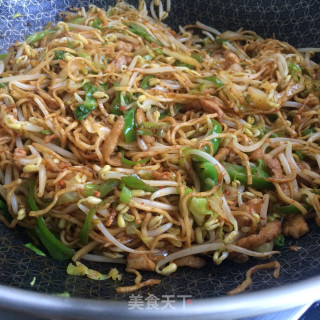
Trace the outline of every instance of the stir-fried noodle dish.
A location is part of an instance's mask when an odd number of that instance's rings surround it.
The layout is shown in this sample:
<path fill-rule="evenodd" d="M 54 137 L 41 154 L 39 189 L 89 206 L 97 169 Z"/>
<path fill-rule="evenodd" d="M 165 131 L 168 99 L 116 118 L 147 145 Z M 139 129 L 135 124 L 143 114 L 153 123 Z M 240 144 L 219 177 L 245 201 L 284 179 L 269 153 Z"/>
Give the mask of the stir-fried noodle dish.
<path fill-rule="evenodd" d="M 140 270 L 154 271 L 167 276 L 183 266 L 201 268 L 210 258 L 217 266 L 227 259 L 244 262 L 251 257 L 266 257 L 272 260 L 265 266 L 279 268 L 277 257 L 286 237 L 298 239 L 310 230 L 307 223 L 320 222 L 320 130 L 318 126 L 320 119 L 320 67 L 310 59 L 318 50 L 314 48 L 296 49 L 287 43 L 272 39 L 263 39 L 252 31 L 242 30 L 221 32 L 200 22 L 182 27 L 176 32 L 161 22 L 170 12 L 170 2 L 154 1 L 150 4 L 151 19 L 145 1 L 140 1 L 138 10 L 122 1 L 107 10 L 91 6 L 87 10 L 74 8 L 69 12 L 62 12 L 63 20 L 12 45 L 7 53 L 0 55 L 0 139 L 1 221 L 10 228 L 24 227 L 34 242 L 28 246 L 42 255 L 44 251 L 56 259 L 65 260 L 72 259 L 66 272 L 73 275 L 86 275 L 92 279 L 122 278 L 115 267 L 106 276 L 86 267 L 85 260 L 101 262 L 126 264 L 126 270 L 137 275 L 135 286 L 118 288 L 119 291 L 131 291 L 146 285 L 158 284 L 161 280 L 151 279 L 141 282 Z"/>

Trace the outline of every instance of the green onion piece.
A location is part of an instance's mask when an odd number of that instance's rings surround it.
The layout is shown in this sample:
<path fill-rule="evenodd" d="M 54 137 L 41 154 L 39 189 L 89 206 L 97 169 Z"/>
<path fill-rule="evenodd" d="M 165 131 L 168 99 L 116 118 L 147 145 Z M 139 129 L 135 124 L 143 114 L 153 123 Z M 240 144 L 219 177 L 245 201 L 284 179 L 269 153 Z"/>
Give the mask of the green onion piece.
<path fill-rule="evenodd" d="M 143 191 L 150 192 L 154 192 L 158 190 L 158 188 L 154 187 L 152 187 L 143 182 L 137 175 L 133 174 L 132 175 L 124 177 L 121 178 L 121 181 L 128 187 L 132 189 L 145 190 Z"/>
<path fill-rule="evenodd" d="M 140 87 L 144 90 L 148 89 L 149 87 L 149 80 L 155 77 L 152 75 L 147 75 L 149 76 L 145 76 L 142 81 L 140 85 Z"/>
<path fill-rule="evenodd" d="M 0 60 L 3 60 L 7 57 L 8 53 L 2 53 L 4 54 L 0 54 Z"/>
<path fill-rule="evenodd" d="M 5 83 L 1 83 L 0 86 L 0 88 L 5 88 L 6 86 L 6 84 Z"/>
<path fill-rule="evenodd" d="M 99 185 L 95 184 L 86 184 L 85 187 L 84 195 L 87 197 L 89 196 L 93 196 L 96 191 L 97 191 L 100 193 L 99 198 L 102 198 L 109 194 L 112 190 L 118 186 L 119 182 L 119 180 L 115 179 L 109 179 L 104 183 Z"/>
<path fill-rule="evenodd" d="M 130 189 L 125 186 L 122 189 L 120 196 L 120 202 L 122 202 L 128 204 L 130 203 L 132 197 L 132 193 Z"/>
<path fill-rule="evenodd" d="M 283 247 L 285 244 L 285 239 L 283 235 L 281 234 L 277 236 L 274 240 L 274 246 L 279 247 Z"/>
<path fill-rule="evenodd" d="M 208 76 L 210 77 L 206 77 L 203 79 L 211 82 L 215 84 L 216 86 L 216 87 L 220 88 L 220 87 L 224 86 L 224 83 L 219 79 L 215 76 Z"/>
<path fill-rule="evenodd" d="M 55 60 L 64 60 L 64 58 L 66 51 L 60 50 L 54 51 L 55 54 L 54 57 Z"/>
<path fill-rule="evenodd" d="M 131 22 L 129 24 L 128 22 L 129 28 L 129 30 L 134 33 L 140 36 L 146 40 L 150 42 L 153 42 L 160 46 L 162 46 L 162 43 L 160 42 L 153 36 L 146 31 L 146 29 L 145 29 L 139 25 L 135 24 Z"/>
<path fill-rule="evenodd" d="M 174 64 L 175 66 L 184 67 L 185 67 L 192 70 L 194 69 L 194 66 L 183 62 L 179 60 L 177 60 Z"/>
<path fill-rule="evenodd" d="M 146 135 L 151 136 L 155 135 L 155 133 L 149 130 L 141 129 L 139 129 L 135 132 L 139 135 Z"/>
<path fill-rule="evenodd" d="M 202 63 L 204 58 L 203 55 L 199 54 L 193 54 L 190 56 L 199 62 Z"/>
<path fill-rule="evenodd" d="M 300 160 L 303 160 L 304 157 L 302 152 L 299 150 L 295 150 L 294 153 L 298 156 Z"/>
<path fill-rule="evenodd" d="M 303 137 L 304 136 L 306 136 L 312 134 L 316 132 L 315 129 L 316 128 L 308 128 L 306 129 L 302 132 Z"/>
<path fill-rule="evenodd" d="M 126 158 L 125 158 L 123 154 L 122 153 L 121 160 L 121 161 L 123 164 L 133 166 L 139 164 L 143 164 L 149 161 L 150 159 L 149 157 L 147 158 L 142 159 L 138 161 L 133 161 Z"/>
<path fill-rule="evenodd" d="M 45 129 L 39 132 L 46 135 L 49 135 L 53 133 L 50 129 Z"/>
<path fill-rule="evenodd" d="M 43 38 L 48 35 L 56 32 L 56 30 L 48 29 L 49 30 L 44 30 L 28 36 L 25 38 L 25 42 L 28 44 L 32 43 L 33 42 L 41 40 Z"/>
<path fill-rule="evenodd" d="M 134 130 L 135 126 L 135 118 L 136 110 L 135 108 L 131 108 L 124 116 L 124 120 L 125 124 L 123 132 L 124 132 L 125 139 L 126 143 L 130 143 L 134 141 L 136 141 L 136 134 Z"/>
<path fill-rule="evenodd" d="M 28 243 L 24 245 L 26 246 L 24 247 L 26 247 L 34 252 L 38 255 L 46 257 L 46 254 L 38 248 L 33 244 L 32 243 Z"/>
<path fill-rule="evenodd" d="M 288 68 L 289 68 L 289 74 L 291 74 L 291 75 L 295 73 L 301 73 L 302 71 L 299 65 L 294 63 L 293 61 L 290 61 Z"/>
<path fill-rule="evenodd" d="M 157 54 L 162 55 L 163 55 L 163 53 L 161 49 L 159 48 L 153 48 L 153 52 L 154 50 Z"/>
<path fill-rule="evenodd" d="M 215 41 L 217 43 L 223 43 L 228 42 L 228 40 L 221 38 L 216 38 Z"/>
<path fill-rule="evenodd" d="M 167 108 L 167 109 L 162 111 L 162 109 L 158 112 L 160 112 L 160 116 L 159 118 L 160 120 L 168 116 L 171 116 L 170 109 L 171 108 Z M 173 116 L 177 115 L 182 108 L 182 104 L 178 103 L 176 104 L 175 104 L 173 108 L 174 112 Z"/>

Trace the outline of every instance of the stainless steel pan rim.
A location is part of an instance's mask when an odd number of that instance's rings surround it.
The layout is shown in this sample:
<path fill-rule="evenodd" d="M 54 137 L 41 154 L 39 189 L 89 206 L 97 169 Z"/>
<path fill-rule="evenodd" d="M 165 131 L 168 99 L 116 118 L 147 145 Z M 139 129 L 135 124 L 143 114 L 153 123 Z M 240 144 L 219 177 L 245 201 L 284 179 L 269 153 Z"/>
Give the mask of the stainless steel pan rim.
<path fill-rule="evenodd" d="M 153 309 L 145 310 L 134 309 L 129 310 L 127 301 L 94 300 L 73 298 L 63 298 L 0 285 L 0 308 L 3 309 L 40 317 L 51 319 L 78 319 L 76 320 L 88 319 L 92 320 L 97 319 L 151 319 L 155 320 L 160 319 L 195 319 L 212 319 L 212 317 L 220 319 L 236 319 L 250 316 L 254 316 L 288 309 L 312 303 L 320 298 L 320 276 L 285 286 L 255 292 L 245 293 L 234 296 L 228 296 L 208 299 L 194 300 L 192 304 L 183 307 L 182 302 L 177 302 L 174 309 L 164 309 L 159 311 Z"/>

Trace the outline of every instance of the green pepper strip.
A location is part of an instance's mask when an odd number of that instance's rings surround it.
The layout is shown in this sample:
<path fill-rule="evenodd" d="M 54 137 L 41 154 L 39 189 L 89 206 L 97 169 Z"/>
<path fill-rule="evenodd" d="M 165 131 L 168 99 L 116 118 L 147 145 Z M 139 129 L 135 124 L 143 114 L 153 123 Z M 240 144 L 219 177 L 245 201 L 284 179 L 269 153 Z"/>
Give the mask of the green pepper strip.
<path fill-rule="evenodd" d="M 132 193 L 130 189 L 125 186 L 122 189 L 120 196 L 120 202 L 122 202 L 128 204 L 130 203 L 132 197 Z"/>
<path fill-rule="evenodd" d="M 212 129 L 209 134 L 210 135 L 217 134 L 222 132 L 222 129 L 220 123 L 214 119 L 211 120 L 213 125 Z M 210 141 L 213 147 L 213 155 L 215 155 L 218 151 L 220 144 L 220 138 L 215 138 L 211 140 Z M 207 145 L 206 144 L 203 148 L 204 151 L 208 153 L 210 153 L 210 147 Z"/>
<path fill-rule="evenodd" d="M 143 164 L 149 161 L 150 159 L 150 157 L 142 159 L 138 161 L 133 161 L 126 158 L 125 158 L 123 154 L 122 153 L 121 160 L 121 161 L 123 164 L 133 166 L 139 164 Z"/>
<path fill-rule="evenodd" d="M 162 43 L 160 42 L 154 37 L 147 32 L 144 28 L 139 25 L 135 24 L 131 22 L 129 24 L 128 22 L 129 28 L 129 30 L 134 33 L 140 36 L 146 40 L 150 42 L 153 42 L 160 46 L 162 46 Z"/>
<path fill-rule="evenodd" d="M 99 197 L 102 198 L 106 196 L 109 192 L 118 186 L 119 182 L 119 180 L 115 179 L 109 179 L 104 183 L 99 185 L 95 184 L 86 184 L 85 186 L 85 190 L 84 194 L 86 197 L 91 196 L 93 196 L 96 191 L 97 191 L 100 193 Z"/>
<path fill-rule="evenodd" d="M 210 162 L 206 161 L 199 162 L 197 161 L 193 161 L 193 167 L 195 170 L 199 178 L 201 186 L 201 191 L 207 191 L 213 188 L 218 182 L 218 174 L 216 169 Z"/>
<path fill-rule="evenodd" d="M 137 140 L 136 135 L 136 134 L 134 130 L 135 126 L 135 118 L 136 110 L 135 108 L 131 108 L 124 116 L 124 120 L 125 124 L 123 132 L 124 132 L 125 139 L 126 143 L 130 143 Z"/>
<path fill-rule="evenodd" d="M 273 189 L 274 187 L 272 183 L 267 180 L 269 177 L 268 173 L 263 169 L 264 164 L 265 163 L 261 160 L 258 161 L 258 166 L 254 165 L 251 165 L 252 178 L 252 182 L 251 186 L 256 189 L 260 190 L 261 189 Z M 243 185 L 248 185 L 246 168 L 242 166 L 225 162 L 223 164 L 231 179 L 232 180 L 238 180 Z"/>
<path fill-rule="evenodd" d="M 40 40 L 46 36 L 52 33 L 54 33 L 57 31 L 55 30 L 49 29 L 51 30 L 44 30 L 34 34 L 30 35 L 25 38 L 25 42 L 28 44 L 29 44 L 36 41 Z"/>
<path fill-rule="evenodd" d="M 154 192 L 158 190 L 158 188 L 149 186 L 140 179 L 137 175 L 133 174 L 132 175 L 124 177 L 121 178 L 121 181 L 128 187 L 132 189 L 143 190 L 147 192 Z"/>
<path fill-rule="evenodd" d="M 65 245 L 55 237 L 47 227 L 44 220 L 42 216 L 38 216 L 40 217 L 36 217 L 36 226 L 35 231 L 37 235 L 41 242 L 48 251 L 51 256 L 55 259 L 60 260 L 67 260 L 71 258 L 76 252 Z M 29 183 L 29 194 L 27 200 L 28 205 L 32 211 L 37 211 L 39 210 L 35 201 L 35 180 L 31 179 Z"/>
<path fill-rule="evenodd" d="M 94 207 L 90 209 L 86 217 L 86 219 L 82 227 L 80 234 L 80 239 L 83 244 L 87 244 L 88 242 L 88 240 L 89 234 L 92 228 L 93 227 L 92 222 L 93 217 L 98 209 L 102 206 L 106 204 L 107 200 L 104 200 Z"/>
<path fill-rule="evenodd" d="M 275 206 L 275 210 L 277 213 L 288 214 L 298 214 L 302 212 L 298 209 L 298 208 L 293 205 L 288 205 L 284 206 Z M 302 204 L 302 206 L 306 209 L 308 210 L 312 207 L 308 204 Z"/>
<path fill-rule="evenodd" d="M 86 218 L 81 230 L 80 235 L 81 242 L 84 244 L 88 244 L 88 237 L 90 232 L 92 228 L 92 224 L 91 222 L 93 218 L 94 215 L 99 208 L 105 204 L 107 200 L 103 200 L 105 201 L 102 201 L 96 206 L 89 210 L 89 211 Z M 110 179 L 105 183 L 98 189 L 97 189 L 100 193 L 100 198 L 101 198 L 107 195 L 118 185 L 119 181 L 115 179 Z"/>

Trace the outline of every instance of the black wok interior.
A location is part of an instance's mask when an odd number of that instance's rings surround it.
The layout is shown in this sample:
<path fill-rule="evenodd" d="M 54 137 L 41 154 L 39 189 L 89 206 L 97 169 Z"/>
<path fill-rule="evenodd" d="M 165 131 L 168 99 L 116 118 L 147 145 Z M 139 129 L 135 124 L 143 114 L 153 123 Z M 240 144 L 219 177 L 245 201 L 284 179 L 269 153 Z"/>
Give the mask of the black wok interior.
<path fill-rule="evenodd" d="M 320 45 L 320 9 L 318 1 L 273 0 L 203 0 L 180 1 L 172 0 L 172 11 L 166 23 L 175 28 L 179 25 L 189 24 L 199 20 L 220 30 L 236 30 L 241 27 L 253 30 L 264 37 L 275 37 L 298 47 L 315 47 Z M 116 293 L 116 286 L 133 284 L 134 276 L 126 273 L 122 280 L 115 283 L 111 280 L 97 281 L 82 277 L 68 276 L 66 272 L 67 261 L 56 261 L 49 257 L 40 257 L 23 245 L 30 241 L 22 229 L 10 230 L 0 223 L 0 284 L 39 292 L 54 293 L 69 292 L 72 297 L 114 300 L 127 300 L 130 294 Z M 243 281 L 246 270 L 258 263 L 253 258 L 247 264 L 237 264 L 227 260 L 220 266 L 215 266 L 209 258 L 206 267 L 200 270 L 181 268 L 175 273 L 165 278 L 161 276 L 145 272 L 143 274 L 144 279 L 152 278 L 163 278 L 162 283 L 158 286 L 144 288 L 139 291 L 144 297 L 150 292 L 159 297 L 163 295 L 191 295 L 193 299 L 214 297 L 223 295 Z M 115 3 L 111 1 L 83 1 L 65 0 L 61 1 L 28 0 L 16 2 L 10 1 L 0 3 L 0 16 L 7 19 L 0 19 L 0 53 L 5 52 L 9 45 L 42 28 L 48 21 L 53 22 L 58 19 L 57 13 L 72 6 L 86 6 L 90 3 L 100 6 L 107 6 Z M 281 264 L 281 271 L 278 279 L 274 279 L 271 271 L 261 271 L 253 277 L 254 281 L 248 291 L 255 291 L 283 285 L 312 277 L 320 274 L 320 228 L 309 221 L 311 232 L 299 240 L 287 240 L 280 256 L 276 258 Z M 85 263 L 89 267 L 106 274 L 112 265 L 93 263 Z M 291 245 L 302 247 L 297 253 L 289 249 Z M 13 19 L 15 13 L 21 13 L 25 17 Z M 120 272 L 124 274 L 124 267 L 116 266 Z M 30 285 L 34 277 L 36 277 L 34 285 Z"/>

